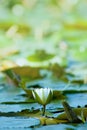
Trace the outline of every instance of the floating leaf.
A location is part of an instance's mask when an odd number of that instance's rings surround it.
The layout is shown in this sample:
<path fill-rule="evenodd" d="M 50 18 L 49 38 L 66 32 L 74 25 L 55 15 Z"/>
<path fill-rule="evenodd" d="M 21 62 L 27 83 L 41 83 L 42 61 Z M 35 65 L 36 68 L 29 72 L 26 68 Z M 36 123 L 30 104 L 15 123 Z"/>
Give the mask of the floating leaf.
<path fill-rule="evenodd" d="M 17 23 L 16 25 L 18 28 L 17 32 L 27 34 L 25 33 L 29 33 L 31 31 L 31 27 L 30 29 L 29 25 L 26 25 L 21 23 Z M 15 22 L 9 21 L 10 22 L 6 21 L 2 21 L 4 22 L 0 22 L 0 28 L 6 31 L 12 27 L 15 26 Z"/>
<path fill-rule="evenodd" d="M 43 50 L 38 50 L 35 52 L 36 53 L 28 57 L 28 60 L 35 62 L 41 62 L 46 61 L 51 59 L 56 55 L 47 53 Z"/>
<path fill-rule="evenodd" d="M 87 115 L 87 108 L 73 108 L 73 110 L 77 116 L 82 114 L 80 113 L 83 111 L 84 116 L 86 119 Z M 57 116 L 58 121 L 59 120 L 67 120 L 67 116 L 65 112 L 61 113 Z"/>
<path fill-rule="evenodd" d="M 78 21 L 75 23 L 69 24 L 71 23 L 66 23 L 64 24 L 65 28 L 71 29 L 74 30 L 74 29 L 77 30 L 75 29 L 82 30 L 87 30 L 87 25 L 86 21 L 81 21 L 83 20 L 79 21 Z"/>
<path fill-rule="evenodd" d="M 41 125 L 50 125 L 63 123 L 67 123 L 67 120 L 58 120 L 54 118 L 41 117 L 39 118 L 41 122 Z"/>
<path fill-rule="evenodd" d="M 61 124 L 57 124 L 49 125 L 45 126 L 45 125 L 39 128 L 39 130 L 75 130 L 77 127 L 67 124 L 63 124 L 59 123 Z M 80 130 L 83 130 L 85 128 L 87 128 L 85 126 L 81 128 L 84 128 L 82 129 Z M 80 125 L 79 128 L 81 127 Z M 38 129 L 38 128 L 37 127 L 37 129 Z M 79 130 L 79 129 L 78 128 L 78 130 Z"/>
<path fill-rule="evenodd" d="M 40 69 L 42 68 L 36 67 L 22 66 L 24 67 L 15 67 L 11 69 L 6 70 L 2 71 L 5 73 L 9 70 L 12 70 L 14 73 L 19 75 L 22 76 L 34 78 L 38 78 L 39 77 L 40 78 L 41 77 L 40 73 Z"/>
<path fill-rule="evenodd" d="M 66 73 L 63 67 L 62 67 L 57 63 L 53 64 L 50 64 L 48 70 L 52 71 L 52 72 L 54 76 L 59 78 L 63 78 Z"/>
<path fill-rule="evenodd" d="M 25 79 L 26 82 L 26 80 L 30 81 L 35 79 L 39 79 L 43 77 L 42 75 L 41 77 L 40 70 L 42 68 L 35 67 L 37 68 L 33 67 L 26 66 L 22 67 L 16 67 L 9 69 L 5 69 L 7 70 L 1 71 L 5 74 L 6 74 L 9 79 L 8 80 L 12 82 L 16 85 L 20 85 L 18 84 L 21 83 L 22 79 Z"/>
<path fill-rule="evenodd" d="M 40 123 L 40 121 L 38 119 L 34 118 L 18 117 L 0 117 L 0 121 L 1 125 L 0 124 L 0 129 L 6 129 L 4 128 L 9 129 L 15 129 L 19 128 L 19 129 L 23 128 L 27 128 L 41 124 Z"/>
<path fill-rule="evenodd" d="M 13 68 L 19 66 L 17 64 L 13 62 L 8 60 L 3 60 L 5 61 L 1 61 L 0 70 L 1 71 L 5 71 L 5 70 Z"/>

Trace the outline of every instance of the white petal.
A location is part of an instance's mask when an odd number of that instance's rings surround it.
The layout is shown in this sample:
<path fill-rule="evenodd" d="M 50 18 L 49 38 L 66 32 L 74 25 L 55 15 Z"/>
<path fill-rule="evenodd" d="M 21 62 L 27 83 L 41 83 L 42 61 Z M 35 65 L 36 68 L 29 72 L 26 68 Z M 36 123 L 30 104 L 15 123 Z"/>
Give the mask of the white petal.
<path fill-rule="evenodd" d="M 50 90 L 49 88 L 45 88 L 44 90 L 44 94 L 45 100 L 47 100 Z"/>
<path fill-rule="evenodd" d="M 40 99 L 41 99 L 42 103 L 42 104 L 46 105 L 47 100 L 49 96 L 51 89 L 47 88 L 42 88 L 40 89 L 36 89 L 34 90 L 37 94 Z M 34 99 L 35 97 L 36 99 L 35 94 L 32 94 L 34 95 Z"/>

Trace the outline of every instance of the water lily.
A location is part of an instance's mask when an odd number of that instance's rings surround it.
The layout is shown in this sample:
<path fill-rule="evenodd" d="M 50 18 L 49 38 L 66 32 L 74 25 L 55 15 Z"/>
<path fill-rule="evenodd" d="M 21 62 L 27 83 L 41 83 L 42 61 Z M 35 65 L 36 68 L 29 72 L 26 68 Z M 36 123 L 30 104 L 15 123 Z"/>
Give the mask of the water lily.
<path fill-rule="evenodd" d="M 43 105 L 43 116 L 45 114 L 46 104 L 47 106 L 48 102 L 49 104 L 52 99 L 53 92 L 52 91 L 50 88 L 39 88 L 41 89 L 37 89 L 33 90 L 33 94 L 34 98 L 39 104 Z"/>

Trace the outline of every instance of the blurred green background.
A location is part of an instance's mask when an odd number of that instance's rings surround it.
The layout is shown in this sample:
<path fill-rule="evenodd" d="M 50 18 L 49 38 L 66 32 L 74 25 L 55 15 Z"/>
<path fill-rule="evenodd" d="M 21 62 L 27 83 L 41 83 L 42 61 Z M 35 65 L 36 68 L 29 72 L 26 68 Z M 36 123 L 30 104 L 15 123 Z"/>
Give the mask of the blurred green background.
<path fill-rule="evenodd" d="M 6 61 L 7 65 L 7 61 L 11 61 L 19 65 L 44 65 L 49 63 L 47 62 L 56 62 L 64 66 L 71 64 L 75 62 L 86 62 L 87 60 L 87 7 L 87 0 L 6 0 L 0 0 L 0 58 L 1 64 Z"/>

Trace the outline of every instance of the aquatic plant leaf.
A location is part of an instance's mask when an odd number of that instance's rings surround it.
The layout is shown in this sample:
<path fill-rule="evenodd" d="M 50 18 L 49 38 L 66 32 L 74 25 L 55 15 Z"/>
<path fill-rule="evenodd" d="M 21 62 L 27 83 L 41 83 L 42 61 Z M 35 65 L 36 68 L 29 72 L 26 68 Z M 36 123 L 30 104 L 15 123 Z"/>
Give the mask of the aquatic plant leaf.
<path fill-rule="evenodd" d="M 87 115 L 87 108 L 73 108 L 73 110 L 78 117 L 79 114 L 80 116 L 83 109 L 83 111 L 84 116 L 86 119 Z M 58 121 L 59 120 L 63 119 L 61 120 L 67 120 L 67 116 L 65 112 L 61 113 L 57 116 Z"/>
<path fill-rule="evenodd" d="M 9 82 L 9 83 L 13 83 L 14 85 L 19 86 L 19 85 L 22 81 L 23 80 L 24 81 L 25 79 L 25 84 L 27 79 L 28 81 L 31 80 L 29 81 L 36 79 L 40 79 L 44 76 L 41 76 L 40 71 L 41 68 L 35 67 L 37 68 L 33 67 L 25 66 L 23 67 L 16 67 L 9 69 L 5 69 L 7 70 L 2 71 L 5 75 L 6 73 L 7 79 Z"/>
<path fill-rule="evenodd" d="M 67 124 L 63 124 L 59 123 L 61 124 L 55 124 L 55 123 L 52 125 L 46 125 L 45 127 L 45 125 L 39 128 L 36 128 L 36 130 L 40 129 L 38 130 L 45 130 L 43 129 L 50 130 L 75 130 L 77 127 Z M 85 128 L 85 127 L 86 126 L 82 127 Z M 79 128 L 81 127 L 80 125 Z M 81 130 L 83 130 L 82 128 Z M 79 129 L 78 128 L 78 130 L 79 130 Z"/>
<path fill-rule="evenodd" d="M 25 34 L 31 31 L 31 27 L 30 29 L 29 25 L 25 25 L 25 24 L 24 24 L 19 23 L 15 25 L 18 27 L 18 32 L 23 34 L 24 33 Z M 4 22 L 0 22 L 0 28 L 6 31 L 13 26 L 14 26 L 15 22 L 13 21 L 2 21 Z"/>
<path fill-rule="evenodd" d="M 42 125 L 50 125 L 63 123 L 67 123 L 67 120 L 58 120 L 54 118 L 51 118 L 47 117 L 49 118 L 45 117 L 39 117 L 41 124 Z"/>
<path fill-rule="evenodd" d="M 2 71 L 6 74 L 8 73 L 6 72 L 12 70 L 12 71 L 20 76 L 22 76 L 34 78 L 38 78 L 39 77 L 40 78 L 41 77 L 40 73 L 40 69 L 42 68 L 36 67 L 22 66 L 24 67 L 16 67 L 6 70 Z"/>
<path fill-rule="evenodd" d="M 53 58 L 53 57 L 56 55 L 47 53 L 43 50 L 38 50 L 35 52 L 36 53 L 32 55 L 27 58 L 29 61 L 36 62 L 41 62 L 46 61 Z"/>
<path fill-rule="evenodd" d="M 63 67 L 61 66 L 57 63 L 53 64 L 50 64 L 48 70 L 52 71 L 53 75 L 54 76 L 59 78 L 63 78 L 66 73 Z"/>
<path fill-rule="evenodd" d="M 7 129 L 5 128 L 10 129 L 15 129 L 18 128 L 16 129 L 20 128 L 18 129 L 23 128 L 28 128 L 34 126 L 36 126 L 40 124 L 40 121 L 38 119 L 34 118 L 20 117 L 0 117 L 0 123 L 1 121 L 0 129 Z"/>

